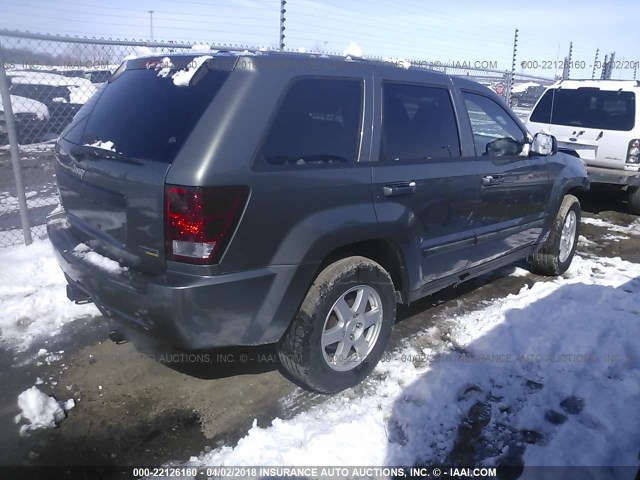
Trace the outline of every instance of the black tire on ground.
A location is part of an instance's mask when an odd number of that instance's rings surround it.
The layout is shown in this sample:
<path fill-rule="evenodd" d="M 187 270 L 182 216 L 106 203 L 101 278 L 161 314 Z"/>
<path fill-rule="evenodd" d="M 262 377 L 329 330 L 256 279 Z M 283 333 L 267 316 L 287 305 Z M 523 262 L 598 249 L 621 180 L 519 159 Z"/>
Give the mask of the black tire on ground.
<path fill-rule="evenodd" d="M 520 102 L 518 98 L 516 97 L 512 97 L 511 100 L 511 107 L 514 108 L 519 106 Z"/>
<path fill-rule="evenodd" d="M 630 187 L 627 191 L 628 208 L 630 212 L 635 215 L 640 215 L 640 188 L 636 187 Z"/>
<path fill-rule="evenodd" d="M 280 362 L 284 370 L 283 374 L 302 387 L 324 394 L 333 394 L 358 384 L 370 374 L 382 356 L 389 340 L 396 317 L 396 301 L 394 285 L 388 272 L 376 262 L 364 257 L 354 256 L 339 260 L 325 268 L 317 277 L 308 292 L 295 318 L 277 347 Z M 383 310 L 377 339 L 371 338 L 373 347 L 360 363 L 353 361 L 355 366 L 345 371 L 339 371 L 331 367 L 325 356 L 333 354 L 337 357 L 337 345 L 336 352 L 327 351 L 328 347 L 322 347 L 322 339 L 326 324 L 329 329 L 329 322 L 334 322 L 332 326 L 339 325 L 339 319 L 333 309 L 337 302 L 343 298 L 349 307 L 355 307 L 355 300 L 349 305 L 351 289 L 364 286 L 371 288 L 378 295 L 379 307 Z M 370 335 L 370 327 L 364 327 L 359 323 L 363 335 Z M 355 356 L 355 349 L 351 349 L 344 355 L 348 358 Z M 363 308 L 373 310 L 373 303 L 369 303 Z M 356 311 L 353 316 L 354 320 L 359 315 Z M 364 318 L 365 311 L 360 318 Z"/>
<path fill-rule="evenodd" d="M 529 259 L 529 264 L 530 270 L 534 273 L 549 276 L 557 276 L 563 274 L 569 267 L 574 256 L 580 232 L 581 208 L 578 199 L 572 195 L 566 195 L 563 200 L 553 224 L 548 238 L 539 252 L 532 255 Z M 575 216 L 575 233 L 573 236 L 573 243 L 568 256 L 563 261 L 561 258 L 561 245 L 562 233 L 566 220 L 572 211 Z"/>

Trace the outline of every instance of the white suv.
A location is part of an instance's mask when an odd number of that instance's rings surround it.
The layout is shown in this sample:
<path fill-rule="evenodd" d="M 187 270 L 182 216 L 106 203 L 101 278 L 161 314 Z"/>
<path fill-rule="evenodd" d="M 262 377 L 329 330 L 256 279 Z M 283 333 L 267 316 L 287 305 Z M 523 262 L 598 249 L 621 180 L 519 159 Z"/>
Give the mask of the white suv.
<path fill-rule="evenodd" d="M 640 107 L 639 109 L 640 82 L 625 80 L 562 80 L 553 85 L 544 93 L 535 106 L 527 122 L 528 130 L 534 134 L 541 131 L 548 131 L 557 138 L 559 149 L 578 156 L 587 164 L 591 183 L 601 183 L 620 186 L 628 192 L 629 208 L 632 213 L 640 215 Z"/>

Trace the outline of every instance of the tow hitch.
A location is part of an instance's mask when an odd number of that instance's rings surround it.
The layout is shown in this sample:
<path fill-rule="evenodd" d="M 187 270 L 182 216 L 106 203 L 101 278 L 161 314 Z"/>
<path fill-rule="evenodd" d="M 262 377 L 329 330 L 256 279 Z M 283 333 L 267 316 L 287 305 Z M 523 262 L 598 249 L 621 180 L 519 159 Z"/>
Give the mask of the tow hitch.
<path fill-rule="evenodd" d="M 91 297 L 82 290 L 76 286 L 71 284 L 67 284 L 66 291 L 68 299 L 72 301 L 77 304 L 86 304 L 92 302 Z"/>

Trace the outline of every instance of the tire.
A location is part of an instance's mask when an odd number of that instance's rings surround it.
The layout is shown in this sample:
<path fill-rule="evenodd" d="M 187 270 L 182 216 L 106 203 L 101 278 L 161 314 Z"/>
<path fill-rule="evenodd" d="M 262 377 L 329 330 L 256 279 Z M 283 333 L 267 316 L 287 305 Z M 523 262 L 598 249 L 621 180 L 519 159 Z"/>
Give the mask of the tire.
<path fill-rule="evenodd" d="M 574 256 L 580 231 L 581 209 L 578 199 L 572 195 L 566 195 L 563 200 L 557 215 L 551 228 L 550 234 L 540 251 L 532 255 L 529 259 L 530 270 L 534 273 L 549 276 L 558 276 L 564 273 L 569 267 Z M 563 228 L 567 228 L 566 234 L 563 239 Z M 573 229 L 569 224 L 572 224 L 576 226 Z"/>
<path fill-rule="evenodd" d="M 325 268 L 316 278 L 291 325 L 277 346 L 278 354 L 284 375 L 304 388 L 326 394 L 333 394 L 356 385 L 368 376 L 381 358 L 388 343 L 396 317 L 396 301 L 394 285 L 388 272 L 377 263 L 365 257 L 354 256 L 339 260 Z M 357 357 L 355 348 L 349 345 L 356 342 L 361 355 Z M 325 334 L 334 329 L 332 337 Z M 358 303 L 358 295 L 363 299 Z M 370 325 L 365 324 L 376 321 Z"/>
<path fill-rule="evenodd" d="M 629 188 L 627 193 L 628 197 L 627 196 L 628 204 L 628 208 L 631 213 L 635 215 L 640 215 L 640 188 L 636 187 Z"/>
<path fill-rule="evenodd" d="M 516 97 L 512 97 L 511 100 L 511 107 L 514 108 L 518 107 L 520 104 L 520 102 L 518 98 Z"/>

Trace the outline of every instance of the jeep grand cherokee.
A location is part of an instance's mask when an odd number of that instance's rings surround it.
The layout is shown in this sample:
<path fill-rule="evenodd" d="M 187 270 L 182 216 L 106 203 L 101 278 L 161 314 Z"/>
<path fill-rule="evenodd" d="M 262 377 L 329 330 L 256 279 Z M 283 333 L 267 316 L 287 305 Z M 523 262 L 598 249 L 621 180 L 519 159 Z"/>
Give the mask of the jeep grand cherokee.
<path fill-rule="evenodd" d="M 493 92 L 472 81 L 422 69 L 403 69 L 379 62 L 272 53 L 255 55 L 214 54 L 140 58 L 126 61 L 97 95 L 80 111 L 58 140 L 56 173 L 64 212 L 50 222 L 48 232 L 69 283 L 68 296 L 75 301 L 93 301 L 105 316 L 137 326 L 175 346 L 188 349 L 275 343 L 283 366 L 295 381 L 318 392 L 333 393 L 357 384 L 371 372 L 385 350 L 395 320 L 397 303 L 407 304 L 434 292 L 527 257 L 534 272 L 549 275 L 563 274 L 571 262 L 579 235 L 580 205 L 571 192 L 589 187 L 585 169 L 580 159 L 557 152 L 554 137 L 540 133 L 533 139 L 518 119 Z"/>

